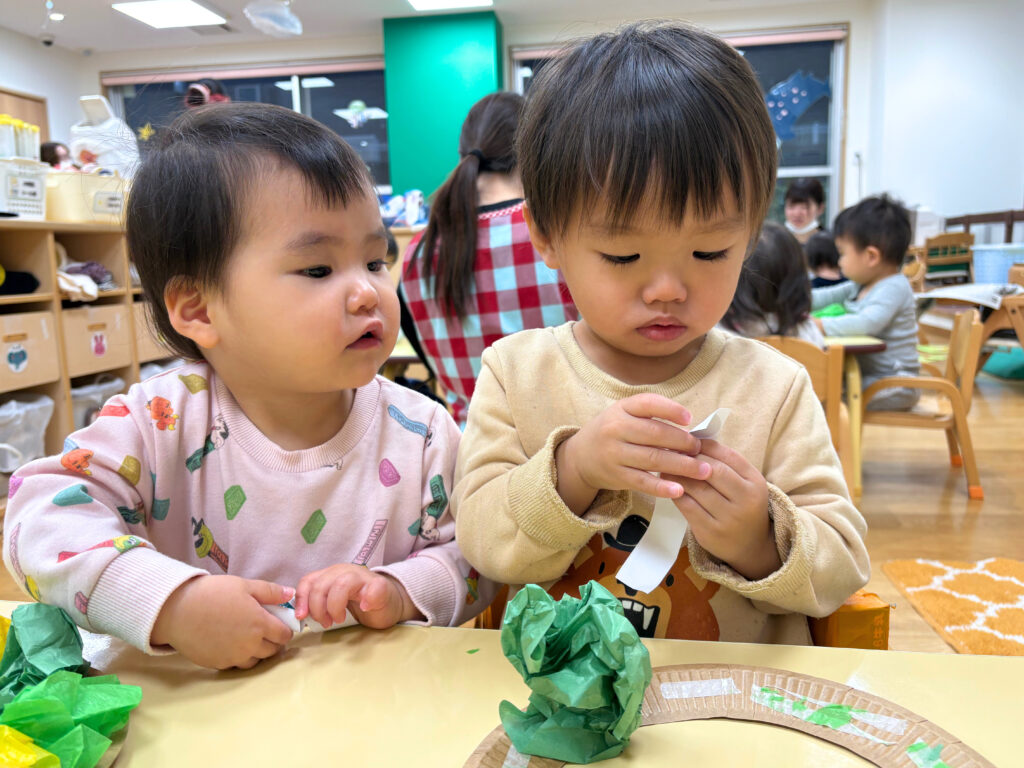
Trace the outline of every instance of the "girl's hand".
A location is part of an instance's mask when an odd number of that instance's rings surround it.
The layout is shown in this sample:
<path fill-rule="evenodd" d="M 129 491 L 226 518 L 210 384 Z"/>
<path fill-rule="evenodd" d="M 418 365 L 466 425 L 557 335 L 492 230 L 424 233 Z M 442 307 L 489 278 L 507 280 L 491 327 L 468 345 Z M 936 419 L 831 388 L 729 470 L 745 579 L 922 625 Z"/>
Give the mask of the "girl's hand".
<path fill-rule="evenodd" d="M 692 416 L 681 404 L 660 395 L 641 394 L 614 403 L 582 427 L 576 434 L 559 445 L 555 453 L 557 469 L 557 490 L 568 507 L 577 515 L 582 515 L 589 507 L 600 490 L 631 490 L 666 498 L 679 498 L 685 489 L 677 480 L 656 477 L 653 473 L 696 478 L 699 463 L 692 457 L 701 451 L 701 441 L 672 424 L 688 425 Z M 656 419 L 672 422 L 667 424 Z"/>
<path fill-rule="evenodd" d="M 169 645 L 198 665 L 215 669 L 250 668 L 263 659 L 274 655 L 284 648 L 293 635 L 290 629 L 264 609 L 263 605 L 276 605 L 288 601 L 294 595 L 294 590 L 270 582 L 245 579 L 228 575 L 208 575 L 191 579 L 176 589 L 165 603 L 153 627 L 150 640 L 153 645 Z"/>
<path fill-rule="evenodd" d="M 351 611 L 361 625 L 378 629 L 388 628 L 399 622 L 423 617 L 401 584 L 387 575 L 374 572 L 364 566 L 342 563 L 308 574 L 301 579 L 296 592 L 295 615 L 298 621 L 310 616 L 326 628 L 344 621 L 347 611 Z"/>
<path fill-rule="evenodd" d="M 702 440 L 701 454 L 695 457 L 701 468 L 698 479 L 683 477 L 673 478 L 685 485 L 686 495 L 673 501 L 686 518 L 699 544 L 711 554 L 729 565 L 746 578 L 753 581 L 767 577 L 781 566 L 772 524 L 768 514 L 768 490 L 766 480 L 742 455 L 714 440 Z"/>

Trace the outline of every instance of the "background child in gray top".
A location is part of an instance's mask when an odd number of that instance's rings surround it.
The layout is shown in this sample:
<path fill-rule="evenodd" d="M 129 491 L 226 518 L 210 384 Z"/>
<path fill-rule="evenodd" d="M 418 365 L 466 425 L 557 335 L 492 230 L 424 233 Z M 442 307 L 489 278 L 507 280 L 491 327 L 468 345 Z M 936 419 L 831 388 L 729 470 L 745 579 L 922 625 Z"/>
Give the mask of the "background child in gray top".
<path fill-rule="evenodd" d="M 847 311 L 846 315 L 814 319 L 826 336 L 869 335 L 885 340 L 885 351 L 859 356 L 864 388 L 886 376 L 918 376 L 920 369 L 917 347 L 917 327 L 914 296 L 909 282 L 900 270 L 911 239 L 911 227 L 908 213 L 902 204 L 886 195 L 868 197 L 842 212 L 834 223 L 835 242 L 840 253 L 840 268 L 851 282 L 812 290 L 812 309 L 818 309 L 833 303 L 841 303 Z M 865 406 L 870 410 L 908 410 L 918 401 L 920 391 L 907 388 L 892 388 L 881 391 Z"/>

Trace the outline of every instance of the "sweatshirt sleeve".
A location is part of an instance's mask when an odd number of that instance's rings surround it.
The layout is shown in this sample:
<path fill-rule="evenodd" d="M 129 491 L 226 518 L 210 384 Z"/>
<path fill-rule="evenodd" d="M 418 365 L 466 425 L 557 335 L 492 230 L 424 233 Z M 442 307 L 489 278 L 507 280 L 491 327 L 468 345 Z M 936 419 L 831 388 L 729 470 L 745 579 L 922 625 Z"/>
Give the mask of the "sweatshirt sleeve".
<path fill-rule="evenodd" d="M 847 300 L 855 297 L 860 288 L 860 286 L 850 281 L 836 285 L 817 288 L 812 288 L 812 310 L 817 310 L 835 303 L 843 303 Z"/>
<path fill-rule="evenodd" d="M 555 451 L 560 443 L 577 433 L 578 425 L 554 425 L 543 446 L 532 455 L 528 455 L 518 431 L 502 378 L 501 359 L 492 347 L 485 351 L 470 409 L 468 422 L 459 450 L 453 506 L 457 524 L 457 538 L 468 561 L 483 574 L 501 583 L 518 584 L 550 581 L 563 575 L 579 551 L 594 534 L 612 529 L 631 511 L 631 495 L 624 491 L 601 491 L 586 514 L 576 517 L 557 493 Z"/>
<path fill-rule="evenodd" d="M 859 303 L 855 312 L 833 318 L 822 318 L 823 327 L 826 335 L 843 336 L 863 335 L 879 336 L 890 326 L 894 319 L 901 311 L 905 303 L 901 284 L 896 281 L 886 280 L 875 285 Z"/>
<path fill-rule="evenodd" d="M 431 438 L 425 442 L 423 450 L 423 477 L 427 480 L 422 491 L 419 519 L 409 532 L 415 540 L 410 555 L 404 560 L 373 568 L 378 572 L 386 573 L 401 583 L 414 603 L 424 615 L 429 625 L 455 626 L 473 617 L 490 603 L 496 592 L 495 585 L 477 574 L 462 555 L 455 540 L 455 522 L 450 510 L 449 497 L 452 488 L 456 456 L 461 433 L 449 414 L 438 405 L 428 429 Z"/>
<path fill-rule="evenodd" d="M 149 524 L 167 510 L 153 500 L 154 473 L 158 471 L 153 459 L 152 442 L 145 433 L 147 399 L 137 384 L 127 396 L 115 396 L 104 406 L 97 421 L 67 438 L 62 454 L 37 460 L 19 469 L 11 478 L 5 524 L 4 561 L 16 580 L 34 599 L 61 607 L 84 629 L 118 636 L 146 652 L 155 652 L 148 642 L 153 625 L 166 599 L 182 583 L 206 572 L 159 553 L 147 536 Z"/>
<path fill-rule="evenodd" d="M 769 514 L 773 520 L 776 542 L 782 565 L 777 571 L 760 580 L 751 582 L 701 548 L 690 531 L 686 539 L 695 572 L 754 601 L 761 610 L 770 613 L 795 612 L 817 617 L 829 615 L 870 578 L 870 564 L 864 540 L 866 522 L 850 500 L 838 458 L 832 446 L 824 414 L 805 370 L 799 369 L 775 420 L 762 473 L 769 484 Z"/>

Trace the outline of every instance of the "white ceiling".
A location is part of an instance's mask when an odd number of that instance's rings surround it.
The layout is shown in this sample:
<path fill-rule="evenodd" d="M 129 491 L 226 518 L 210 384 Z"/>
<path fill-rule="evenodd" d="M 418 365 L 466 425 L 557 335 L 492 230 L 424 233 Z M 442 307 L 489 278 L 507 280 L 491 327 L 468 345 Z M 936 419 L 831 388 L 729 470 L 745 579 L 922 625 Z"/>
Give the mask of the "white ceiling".
<path fill-rule="evenodd" d="M 34 37 L 44 34 L 53 34 L 57 46 L 77 51 L 109 52 L 144 49 L 208 46 L 265 41 L 272 39 L 253 29 L 241 11 L 248 0 L 212 0 L 204 3 L 228 18 L 229 34 L 213 27 L 215 34 L 201 34 L 189 29 L 156 30 L 111 9 L 109 0 L 54 0 L 54 10 L 66 14 L 63 22 L 46 24 L 45 0 L 0 0 L 0 26 Z M 799 4 L 815 0 L 636 0 L 626 6 L 622 0 L 495 0 L 493 9 L 505 26 L 529 26 L 540 23 L 568 23 L 630 17 L 678 16 L 688 12 Z M 293 0 L 292 8 L 304 24 L 304 38 L 335 38 L 377 36 L 381 35 L 381 19 L 417 15 L 406 0 Z"/>

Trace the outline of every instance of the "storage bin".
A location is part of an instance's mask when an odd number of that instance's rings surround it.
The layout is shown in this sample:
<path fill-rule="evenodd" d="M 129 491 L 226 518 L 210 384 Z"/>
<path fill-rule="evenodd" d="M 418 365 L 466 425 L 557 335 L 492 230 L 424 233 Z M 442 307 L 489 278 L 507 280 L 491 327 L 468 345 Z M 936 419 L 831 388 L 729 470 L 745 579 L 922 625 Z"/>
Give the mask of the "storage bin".
<path fill-rule="evenodd" d="M 125 383 L 121 378 L 106 374 L 100 374 L 95 382 L 71 388 L 71 393 L 74 429 L 78 430 L 92 423 L 107 400 L 125 389 Z"/>
<path fill-rule="evenodd" d="M 1008 275 L 1010 268 L 1017 263 L 1024 263 L 1024 243 L 1007 243 L 1003 244 L 974 244 L 973 249 L 973 262 L 974 282 L 979 283 L 986 283 L 1005 284 L 1009 282 Z"/>
<path fill-rule="evenodd" d="M 165 358 L 174 353 L 168 350 L 158 341 L 155 331 L 152 327 L 148 315 L 146 302 L 137 302 L 133 304 L 134 322 L 138 361 L 143 362 Z"/>
<path fill-rule="evenodd" d="M 0 340 L 4 363 L 0 367 L 0 393 L 55 381 L 60 378 L 60 366 L 54 316 L 51 312 L 35 312 L 0 315 Z"/>
<path fill-rule="evenodd" d="M 46 395 L 38 394 L 22 394 L 15 398 L 9 399 L 0 406 L 0 472 L 9 473 L 31 460 L 42 457 L 45 451 L 44 446 L 45 433 L 54 409 L 54 401 Z"/>
<path fill-rule="evenodd" d="M 0 211 L 17 214 L 21 219 L 36 220 L 45 220 L 46 208 L 46 178 L 49 167 L 47 164 L 20 158 L 0 159 Z"/>
<path fill-rule="evenodd" d="M 125 181 L 117 175 L 101 175 L 97 173 L 84 173 L 69 171 L 50 171 L 46 178 L 46 220 L 57 221 L 118 224 L 122 221 L 125 199 Z"/>
<path fill-rule="evenodd" d="M 64 327 L 68 376 L 73 377 L 110 370 L 129 365 L 131 361 L 131 341 L 127 307 L 123 305 L 100 305 L 64 310 L 62 316 Z"/>

